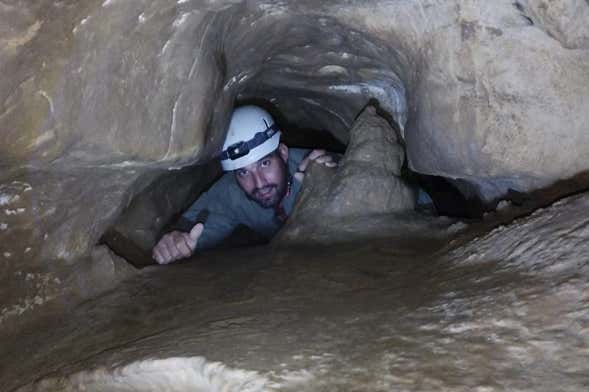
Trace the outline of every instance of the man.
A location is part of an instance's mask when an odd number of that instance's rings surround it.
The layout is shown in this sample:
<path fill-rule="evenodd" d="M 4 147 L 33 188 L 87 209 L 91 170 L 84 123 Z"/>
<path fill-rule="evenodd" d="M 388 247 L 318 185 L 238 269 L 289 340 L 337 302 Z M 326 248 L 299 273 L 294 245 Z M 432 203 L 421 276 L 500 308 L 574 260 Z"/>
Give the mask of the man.
<path fill-rule="evenodd" d="M 153 258 L 160 264 L 167 264 L 179 259 L 191 256 L 196 249 L 206 249 L 216 246 L 232 233 L 237 226 L 244 224 L 269 240 L 280 228 L 292 210 L 308 164 L 313 161 L 332 167 L 336 165 L 332 157 L 323 150 L 312 150 L 290 149 L 280 141 L 281 132 L 268 112 L 256 106 L 241 106 L 233 112 L 222 152 L 219 157 L 225 174 L 184 213 L 177 225 L 178 229 L 163 236 L 153 249 Z M 203 213 L 207 215 L 206 223 L 198 222 Z"/>

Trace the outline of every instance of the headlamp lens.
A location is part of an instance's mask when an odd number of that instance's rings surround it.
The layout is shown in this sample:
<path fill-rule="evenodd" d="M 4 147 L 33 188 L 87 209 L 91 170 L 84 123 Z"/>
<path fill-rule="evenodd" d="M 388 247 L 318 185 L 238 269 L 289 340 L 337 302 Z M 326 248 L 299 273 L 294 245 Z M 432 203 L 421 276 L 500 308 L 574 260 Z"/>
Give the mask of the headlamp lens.
<path fill-rule="evenodd" d="M 250 150 L 247 144 L 247 143 L 242 141 L 234 144 L 228 147 L 227 150 L 229 157 L 231 160 L 235 160 L 248 154 Z"/>

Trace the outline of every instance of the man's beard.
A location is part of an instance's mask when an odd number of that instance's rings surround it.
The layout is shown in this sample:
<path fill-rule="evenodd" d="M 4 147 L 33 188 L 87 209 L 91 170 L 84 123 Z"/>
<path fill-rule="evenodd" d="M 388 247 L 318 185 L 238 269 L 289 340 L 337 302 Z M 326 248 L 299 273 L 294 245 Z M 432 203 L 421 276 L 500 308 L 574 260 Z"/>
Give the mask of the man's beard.
<path fill-rule="evenodd" d="M 248 195 L 249 198 L 257 203 L 264 208 L 272 208 L 277 206 L 281 202 L 284 197 L 286 193 L 286 183 L 282 188 L 275 184 L 265 185 L 263 188 L 256 188 L 252 191 L 251 195 Z M 270 195 L 266 197 L 262 196 L 263 194 L 269 192 L 267 191 L 272 191 Z"/>

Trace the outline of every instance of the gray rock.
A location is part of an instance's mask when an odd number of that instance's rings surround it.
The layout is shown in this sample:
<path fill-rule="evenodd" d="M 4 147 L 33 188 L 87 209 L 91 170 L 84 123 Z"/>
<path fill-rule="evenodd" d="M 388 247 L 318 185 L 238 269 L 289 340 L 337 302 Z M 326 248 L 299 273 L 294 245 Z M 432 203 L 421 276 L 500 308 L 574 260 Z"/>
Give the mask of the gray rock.
<path fill-rule="evenodd" d="M 401 168 L 404 161 L 404 151 L 399 142 L 396 130 L 383 118 L 376 113 L 375 107 L 367 106 L 355 121 L 350 132 L 350 143 L 336 170 L 314 163 L 305 177 L 301 193 L 289 220 L 278 235 L 277 243 L 333 242 L 355 240 L 358 235 L 364 235 L 367 229 L 372 229 L 361 223 L 368 217 L 379 216 L 413 210 L 415 203 L 415 195 L 413 189 L 400 178 Z"/>
<path fill-rule="evenodd" d="M 17 182 L 32 184 L 32 192 L 4 209 L 0 229 L 3 287 L 12 292 L 10 281 L 16 273 L 68 274 L 72 265 L 88 257 L 104 229 L 114 222 L 133 196 L 149 184 L 136 179 L 154 178 L 157 172 L 208 160 L 220 149 L 229 112 L 236 99 L 266 98 L 283 114 L 282 124 L 329 130 L 341 141 L 348 142 L 353 119 L 371 97 L 398 122 L 410 167 L 419 172 L 464 180 L 476 186 L 482 198 L 497 198 L 510 188 L 526 192 L 589 169 L 589 93 L 588 3 L 579 0 L 547 1 L 540 0 L 402 1 L 363 0 L 293 1 L 256 1 L 224 0 L 212 2 L 126 1 L 94 0 L 74 2 L 47 1 L 5 1 L 0 4 L 0 184 L 6 190 Z M 373 213 L 395 201 L 369 199 Z"/>

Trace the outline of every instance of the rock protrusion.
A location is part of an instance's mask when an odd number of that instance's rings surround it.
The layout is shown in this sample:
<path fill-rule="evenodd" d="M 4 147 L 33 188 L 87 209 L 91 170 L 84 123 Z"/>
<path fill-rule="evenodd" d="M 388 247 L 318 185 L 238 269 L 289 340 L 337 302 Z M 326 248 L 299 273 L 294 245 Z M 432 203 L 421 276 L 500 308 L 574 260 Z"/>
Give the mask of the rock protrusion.
<path fill-rule="evenodd" d="M 413 209 L 415 204 L 414 190 L 401 179 L 401 170 L 405 156 L 397 131 L 379 114 L 374 106 L 367 106 L 357 118 L 350 132 L 350 143 L 336 170 L 313 163 L 307 171 L 304 185 L 292 215 L 284 228 L 277 237 L 280 242 L 298 242 L 302 240 L 318 240 L 329 242 L 350 239 L 354 234 L 355 223 L 358 219 L 363 220 L 368 216 L 392 214 Z"/>

